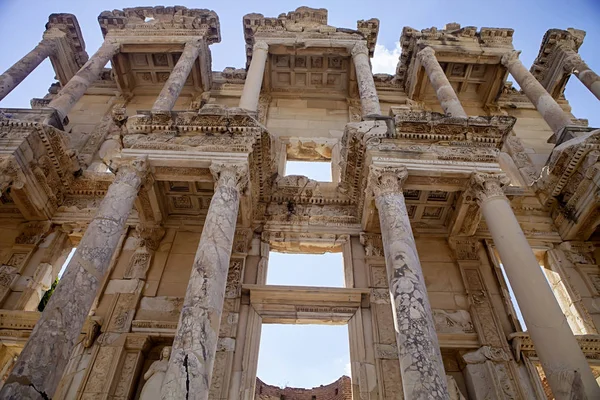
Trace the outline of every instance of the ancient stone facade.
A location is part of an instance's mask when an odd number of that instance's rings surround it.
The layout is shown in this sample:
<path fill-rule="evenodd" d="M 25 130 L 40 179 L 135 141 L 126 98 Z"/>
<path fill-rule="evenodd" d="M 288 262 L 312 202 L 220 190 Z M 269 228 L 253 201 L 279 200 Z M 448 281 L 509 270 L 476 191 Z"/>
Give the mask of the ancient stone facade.
<path fill-rule="evenodd" d="M 585 32 L 574 29 L 548 31 L 530 71 L 521 62 L 512 44 L 513 29 L 463 27 L 453 22 L 440 29 L 403 28 L 400 41 L 402 51 L 395 75 L 372 74 L 370 63 L 379 30 L 378 19 L 359 20 L 356 27 L 331 27 L 326 10 L 302 7 L 274 18 L 252 13 L 243 17 L 246 67 L 212 71 L 210 46 L 220 41 L 220 21 L 214 11 L 175 6 L 134 8 L 101 12 L 98 19 L 104 38 L 102 46 L 89 58 L 76 17 L 69 14 L 51 14 L 39 44 L 0 77 L 0 101 L 46 58 L 50 58 L 58 80 L 43 99 L 31 100 L 31 109 L 0 109 L 0 399 L 203 399 L 220 400 L 285 399 L 599 399 L 600 330 L 600 131 L 574 118 L 562 91 L 573 74 L 599 98 L 599 78 L 578 54 Z M 279 389 L 256 379 L 262 323 L 348 325 L 351 377 L 313 390 Z M 270 251 L 293 253 L 343 253 L 345 288 L 319 288 L 266 285 Z M 331 183 L 285 174 L 287 160 L 331 162 Z M 37 306 L 69 256 L 65 271 L 41 313 Z M 528 329 L 521 326 L 508 291 L 509 282 Z M 517 91 L 507 80 L 509 75 L 520 84 Z"/>

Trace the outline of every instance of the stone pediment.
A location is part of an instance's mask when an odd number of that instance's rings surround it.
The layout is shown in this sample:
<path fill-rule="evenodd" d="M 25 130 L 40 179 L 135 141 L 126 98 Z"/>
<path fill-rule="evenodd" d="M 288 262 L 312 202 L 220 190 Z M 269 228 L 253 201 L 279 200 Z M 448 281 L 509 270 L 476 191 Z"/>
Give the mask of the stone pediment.
<path fill-rule="evenodd" d="M 169 7 L 158 6 L 154 7 L 144 7 L 126 8 L 122 10 L 105 11 L 100 14 L 98 20 L 104 37 L 110 32 L 115 36 L 173 35 L 202 36 L 209 44 L 219 43 L 221 39 L 219 18 L 214 11 L 205 9 L 190 9 L 180 6 Z"/>

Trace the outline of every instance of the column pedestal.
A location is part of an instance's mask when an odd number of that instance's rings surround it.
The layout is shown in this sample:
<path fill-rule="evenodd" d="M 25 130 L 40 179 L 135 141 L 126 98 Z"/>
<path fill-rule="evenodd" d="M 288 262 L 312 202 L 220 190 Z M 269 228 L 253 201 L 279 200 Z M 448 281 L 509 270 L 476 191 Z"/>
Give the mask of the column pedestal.
<path fill-rule="evenodd" d="M 151 110 L 154 113 L 161 113 L 170 112 L 173 108 L 199 54 L 201 46 L 201 40 L 186 43 L 182 54 L 170 74 L 168 79 L 160 93 Z"/>
<path fill-rule="evenodd" d="M 502 187 L 508 183 L 506 176 L 480 173 L 473 173 L 471 190 L 481 208 L 488 227 L 517 300 L 536 350 L 552 391 L 557 400 L 579 398 L 595 399 L 600 398 L 600 389 L 580 348 L 528 242 L 511 208 L 509 201 L 503 194 Z"/>
<path fill-rule="evenodd" d="M 369 61 L 369 55 L 367 47 L 364 43 L 358 43 L 353 47 L 351 52 L 355 68 L 361 104 L 363 118 L 373 115 L 381 116 L 381 110 L 377 93 Z"/>
<path fill-rule="evenodd" d="M 570 117 L 565 113 L 561 107 L 521 62 L 518 58 L 518 52 L 513 51 L 504 55 L 501 61 L 520 86 L 527 97 L 533 104 L 553 131 L 558 138 L 563 129 L 567 126 L 572 124 Z"/>
<path fill-rule="evenodd" d="M 57 111 L 61 118 L 64 119 L 70 110 L 85 93 L 89 86 L 98 79 L 103 69 L 110 59 L 119 52 L 120 46 L 118 43 L 104 41 L 98 50 L 81 68 L 48 105 L 48 107 L 53 108 Z"/>
<path fill-rule="evenodd" d="M 114 182 L 110 185 L 96 215 L 87 229 L 61 280 L 42 314 L 20 356 L 14 369 L 0 392 L 0 399 L 33 399 L 40 400 L 52 398 L 69 360 L 70 355 L 78 340 L 85 320 L 109 265 L 110 261 L 124 230 L 135 199 L 147 171 L 146 160 L 138 159 L 127 165 L 120 167 Z"/>
<path fill-rule="evenodd" d="M 377 167 L 371 166 L 369 177 L 369 190 L 373 191 L 379 215 L 390 292 L 395 325 L 404 396 L 405 400 L 422 399 L 449 399 L 444 369 L 433 318 L 423 274 L 407 212 L 401 187 L 409 174 L 405 167 Z"/>
<path fill-rule="evenodd" d="M 161 395 L 164 400 L 192 399 L 199 400 L 208 400 L 210 386 L 224 301 L 227 277 L 239 206 L 240 194 L 247 182 L 247 166 L 239 164 L 212 164 L 211 169 L 216 181 L 215 190 L 203 228 L 186 293 L 167 371 L 162 387 Z"/>
<path fill-rule="evenodd" d="M 569 73 L 573 73 L 600 101 L 600 77 L 583 61 L 578 53 L 571 49 L 561 49 L 565 54 L 565 62 L 564 67 Z"/>
<path fill-rule="evenodd" d="M 467 115 L 462 106 L 458 98 L 445 73 L 441 67 L 435 56 L 435 51 L 430 47 L 426 47 L 418 53 L 417 57 L 423 66 L 429 78 L 429 80 L 443 109 L 445 114 L 454 117 L 458 117 L 467 118 Z"/>
<path fill-rule="evenodd" d="M 259 41 L 254 44 L 252 58 L 246 77 L 242 94 L 239 103 L 239 107 L 247 110 L 256 112 L 258 107 L 259 98 L 263 79 L 266 62 L 268 54 L 268 44 L 262 41 Z"/>
<path fill-rule="evenodd" d="M 36 47 L 7 70 L 0 76 L 0 101 L 5 97 L 16 87 L 40 64 L 55 51 L 55 46 L 51 39 L 44 38 Z"/>

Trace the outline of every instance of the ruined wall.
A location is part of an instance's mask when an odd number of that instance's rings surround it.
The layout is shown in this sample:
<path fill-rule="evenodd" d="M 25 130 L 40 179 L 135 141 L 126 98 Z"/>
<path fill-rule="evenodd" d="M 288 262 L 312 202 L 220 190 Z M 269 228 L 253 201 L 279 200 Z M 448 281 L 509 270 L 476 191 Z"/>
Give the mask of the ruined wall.
<path fill-rule="evenodd" d="M 352 400 L 351 386 L 351 382 L 350 378 L 346 376 L 342 376 L 339 380 L 330 384 L 312 388 L 313 389 L 305 389 L 289 387 L 282 388 L 266 384 L 259 379 L 257 379 L 255 400 Z"/>

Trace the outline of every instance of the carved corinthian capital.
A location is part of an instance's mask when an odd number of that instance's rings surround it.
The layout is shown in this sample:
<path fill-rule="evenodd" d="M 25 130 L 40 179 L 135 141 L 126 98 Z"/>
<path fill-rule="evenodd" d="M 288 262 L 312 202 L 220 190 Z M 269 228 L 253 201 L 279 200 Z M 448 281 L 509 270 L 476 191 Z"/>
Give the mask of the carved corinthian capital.
<path fill-rule="evenodd" d="M 510 183 L 510 179 L 504 174 L 498 174 L 474 172 L 471 177 L 470 186 L 468 190 L 468 194 L 475 198 L 478 204 L 479 204 L 495 197 L 504 197 L 503 187 Z"/>
<path fill-rule="evenodd" d="M 266 51 L 268 51 L 269 47 L 267 43 L 263 41 L 258 41 L 254 44 L 253 49 L 253 51 L 261 50 Z"/>
<path fill-rule="evenodd" d="M 501 59 L 501 63 L 506 67 L 508 68 L 513 64 L 517 62 L 520 62 L 519 58 L 518 58 L 521 52 L 519 51 L 513 50 L 509 52 L 504 54 Z"/>
<path fill-rule="evenodd" d="M 352 58 L 353 57 L 355 57 L 360 54 L 369 55 L 369 52 L 367 47 L 365 43 L 363 42 L 357 42 L 353 47 L 351 51 Z"/>
<path fill-rule="evenodd" d="M 2 193 L 10 186 L 14 187 L 18 189 L 22 189 L 25 184 L 25 176 L 18 164 L 16 160 L 13 156 L 11 156 L 0 159 L 0 194 Z"/>
<path fill-rule="evenodd" d="M 422 64 L 425 60 L 432 58 L 435 59 L 435 50 L 428 46 L 421 50 L 417 53 L 417 57 Z"/>
<path fill-rule="evenodd" d="M 579 54 L 574 51 L 570 49 L 566 49 L 560 48 L 565 54 L 563 61 L 563 67 L 566 72 L 571 73 L 582 68 L 583 61 Z"/>
<path fill-rule="evenodd" d="M 370 167 L 367 190 L 370 192 L 372 191 L 375 197 L 391 193 L 402 193 L 402 187 L 408 175 L 407 167 L 378 167 L 371 165 Z"/>
<path fill-rule="evenodd" d="M 219 186 L 231 187 L 236 189 L 239 192 L 243 191 L 247 186 L 249 178 L 248 166 L 246 164 L 236 163 L 214 163 L 210 166 L 210 170 L 216 183 L 215 188 Z"/>
<path fill-rule="evenodd" d="M 149 177 L 149 166 L 147 160 L 147 156 L 144 156 L 133 159 L 120 161 L 117 164 L 118 171 L 117 172 L 115 182 L 129 179 L 131 171 L 141 178 L 141 184 L 144 185 Z"/>

